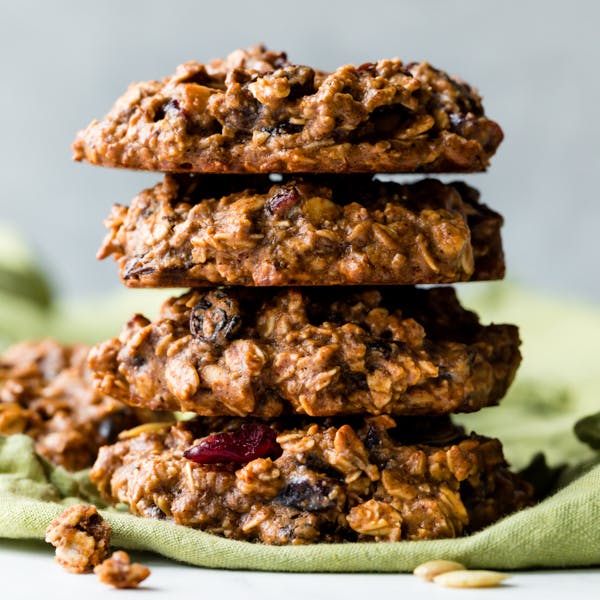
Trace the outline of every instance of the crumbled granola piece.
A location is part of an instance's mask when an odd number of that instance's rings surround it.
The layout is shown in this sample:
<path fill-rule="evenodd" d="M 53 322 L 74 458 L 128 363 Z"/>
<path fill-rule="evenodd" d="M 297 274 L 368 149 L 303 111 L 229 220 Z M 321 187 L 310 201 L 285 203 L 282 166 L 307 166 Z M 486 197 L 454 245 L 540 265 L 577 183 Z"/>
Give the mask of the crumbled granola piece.
<path fill-rule="evenodd" d="M 84 573 L 90 571 L 108 556 L 111 527 L 102 517 L 94 506 L 78 504 L 68 508 L 55 519 L 51 523 L 47 529 L 45 540 L 56 547 L 56 561 L 65 569 L 74 573 Z"/>
<path fill-rule="evenodd" d="M 138 563 L 131 563 L 129 555 L 123 551 L 116 551 L 108 558 L 94 568 L 94 572 L 102 583 L 118 588 L 135 588 L 151 574 L 150 568 Z"/>

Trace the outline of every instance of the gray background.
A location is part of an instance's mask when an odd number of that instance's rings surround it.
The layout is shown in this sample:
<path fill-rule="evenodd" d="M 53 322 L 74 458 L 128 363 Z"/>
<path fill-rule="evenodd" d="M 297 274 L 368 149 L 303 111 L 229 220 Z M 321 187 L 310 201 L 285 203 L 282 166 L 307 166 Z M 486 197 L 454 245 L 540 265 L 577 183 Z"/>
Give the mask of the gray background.
<path fill-rule="evenodd" d="M 97 168 L 70 162 L 70 144 L 77 130 L 105 114 L 130 81 L 159 78 L 170 74 L 178 63 L 191 59 L 206 60 L 261 40 L 274 49 L 286 49 L 292 61 L 330 69 L 347 62 L 357 64 L 378 58 L 398 56 L 407 61 L 424 59 L 475 84 L 484 96 L 487 113 L 501 124 L 507 136 L 488 173 L 464 178 L 481 190 L 483 200 L 505 215 L 504 241 L 510 277 L 539 288 L 599 301 L 600 280 L 598 276 L 600 205 L 598 199 L 600 70 L 599 3 L 591 1 L 385 1 L 225 1 L 208 3 L 170 0 L 15 2 L 0 1 L 1 118 L 0 159 L 2 181 L 0 220 L 14 224 L 36 247 L 60 292 L 72 296 L 119 286 L 113 261 L 96 262 L 94 256 L 104 232 L 101 223 L 113 202 L 127 203 L 138 191 L 158 180 L 159 175 Z"/>

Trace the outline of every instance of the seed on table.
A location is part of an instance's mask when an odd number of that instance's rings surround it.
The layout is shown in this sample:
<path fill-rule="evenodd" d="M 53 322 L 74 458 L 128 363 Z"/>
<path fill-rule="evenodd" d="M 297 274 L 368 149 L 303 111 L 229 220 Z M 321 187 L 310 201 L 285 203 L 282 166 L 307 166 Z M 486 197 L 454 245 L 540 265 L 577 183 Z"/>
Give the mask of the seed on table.
<path fill-rule="evenodd" d="M 454 570 L 438 575 L 432 580 L 437 584 L 447 587 L 454 588 L 473 588 L 492 587 L 496 586 L 509 577 L 508 575 L 498 572 L 483 570 Z"/>
<path fill-rule="evenodd" d="M 463 570 L 467 569 L 464 565 L 455 561 L 445 560 L 439 559 L 441 560 L 432 560 L 424 563 L 416 567 L 413 572 L 414 575 L 428 581 L 432 581 L 437 576 L 452 571 Z"/>

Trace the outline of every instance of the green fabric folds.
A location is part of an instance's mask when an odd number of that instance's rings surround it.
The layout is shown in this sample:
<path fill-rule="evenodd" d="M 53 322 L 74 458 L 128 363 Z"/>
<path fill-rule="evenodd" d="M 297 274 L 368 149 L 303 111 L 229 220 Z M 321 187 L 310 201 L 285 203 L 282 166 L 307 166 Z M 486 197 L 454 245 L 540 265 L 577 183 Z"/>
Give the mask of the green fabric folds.
<path fill-rule="evenodd" d="M 153 551 L 173 559 L 198 566 L 215 568 L 310 572 L 356 572 L 367 571 L 390 572 L 409 571 L 425 560 L 441 557 L 458 560 L 473 568 L 516 569 L 522 568 L 582 566 L 600 563 L 600 465 L 588 472 L 537 506 L 515 514 L 470 537 L 450 540 L 418 542 L 343 544 L 277 547 L 228 540 L 164 521 L 145 519 L 112 509 L 100 511 L 113 528 L 113 544 L 124 548 Z M 43 538 L 46 527 L 68 504 L 93 499 L 81 473 L 72 476 L 61 468 L 53 468 L 36 456 L 29 437 L 19 435 L 0 438 L 0 533 L 5 538 Z"/>

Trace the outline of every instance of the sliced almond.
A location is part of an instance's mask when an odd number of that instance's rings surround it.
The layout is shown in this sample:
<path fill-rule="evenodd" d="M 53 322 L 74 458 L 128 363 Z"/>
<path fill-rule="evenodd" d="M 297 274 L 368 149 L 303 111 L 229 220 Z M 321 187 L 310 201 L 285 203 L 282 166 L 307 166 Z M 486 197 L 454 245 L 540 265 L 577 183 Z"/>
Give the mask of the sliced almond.
<path fill-rule="evenodd" d="M 463 564 L 453 561 L 439 559 L 441 560 L 434 560 L 426 562 L 416 567 L 413 572 L 414 575 L 428 581 L 433 581 L 435 577 L 444 573 L 455 571 L 463 571 L 467 568 Z"/>
<path fill-rule="evenodd" d="M 493 587 L 498 585 L 509 577 L 507 574 L 492 571 L 482 570 L 454 570 L 436 576 L 432 581 L 444 587 L 457 588 L 474 588 Z"/>
<path fill-rule="evenodd" d="M 166 422 L 151 422 L 142 424 L 130 429 L 119 432 L 118 439 L 120 440 L 129 439 L 135 437 L 144 433 L 153 432 L 157 432 L 173 426 L 176 423 L 173 421 Z"/>

